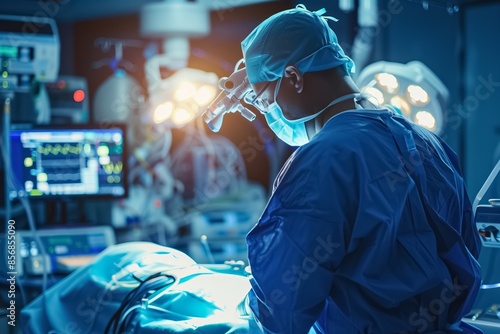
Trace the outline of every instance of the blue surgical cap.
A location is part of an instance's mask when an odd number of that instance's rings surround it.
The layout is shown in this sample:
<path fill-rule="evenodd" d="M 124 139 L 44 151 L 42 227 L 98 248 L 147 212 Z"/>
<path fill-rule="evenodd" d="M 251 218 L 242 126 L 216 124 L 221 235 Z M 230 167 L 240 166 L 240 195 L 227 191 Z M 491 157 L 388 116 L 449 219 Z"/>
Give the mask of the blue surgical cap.
<path fill-rule="evenodd" d="M 354 63 L 344 52 L 338 43 L 337 37 L 333 30 L 328 26 L 327 19 L 334 18 L 321 16 L 326 11 L 322 10 L 313 12 L 308 10 L 302 5 L 298 5 L 296 8 L 280 12 L 268 18 L 253 30 L 241 43 L 246 65 L 246 69 L 249 80 L 252 84 L 277 80 L 283 76 L 286 65 L 295 65 L 302 73 L 325 70 L 344 65 L 348 73 L 354 72 Z"/>

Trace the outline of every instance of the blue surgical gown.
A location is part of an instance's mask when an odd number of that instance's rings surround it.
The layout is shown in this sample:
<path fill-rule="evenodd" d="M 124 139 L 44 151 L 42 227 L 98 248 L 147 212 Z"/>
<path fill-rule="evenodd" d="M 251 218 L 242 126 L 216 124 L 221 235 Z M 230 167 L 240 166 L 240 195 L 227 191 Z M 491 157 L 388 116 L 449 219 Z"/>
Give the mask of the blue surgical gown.
<path fill-rule="evenodd" d="M 459 320 L 470 310 L 478 292 L 481 273 L 477 259 L 480 249 L 480 242 L 473 225 L 471 207 L 455 154 L 443 141 L 430 132 L 386 110 L 353 110 L 341 113 L 330 119 L 311 141 L 297 150 L 283 167 L 275 182 L 272 195 L 259 221 L 247 236 L 250 263 L 253 276 L 252 289 L 248 295 L 250 308 L 266 333 L 399 333 L 447 333 L 466 325 Z"/>

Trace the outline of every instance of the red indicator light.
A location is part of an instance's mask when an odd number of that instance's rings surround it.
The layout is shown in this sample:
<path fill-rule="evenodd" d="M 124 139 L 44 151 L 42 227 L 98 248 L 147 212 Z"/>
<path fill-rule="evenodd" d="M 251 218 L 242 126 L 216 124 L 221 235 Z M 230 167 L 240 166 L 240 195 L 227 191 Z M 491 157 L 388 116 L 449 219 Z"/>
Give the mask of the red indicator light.
<path fill-rule="evenodd" d="M 76 90 L 73 95 L 73 98 L 75 102 L 82 102 L 84 100 L 85 96 L 85 94 L 83 90 Z"/>

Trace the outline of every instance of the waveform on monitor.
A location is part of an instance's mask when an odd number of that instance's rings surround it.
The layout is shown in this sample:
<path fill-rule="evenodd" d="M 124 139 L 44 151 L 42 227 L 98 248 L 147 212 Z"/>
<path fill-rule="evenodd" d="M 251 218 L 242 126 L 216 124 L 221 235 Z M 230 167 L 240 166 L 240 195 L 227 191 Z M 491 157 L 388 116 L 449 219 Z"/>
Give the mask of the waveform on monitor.
<path fill-rule="evenodd" d="M 103 165 L 103 168 L 106 174 L 110 175 L 111 174 L 120 174 L 123 169 L 123 162 L 121 161 L 119 161 L 115 163 L 111 162 L 105 165 Z"/>
<path fill-rule="evenodd" d="M 82 145 L 80 144 L 75 145 L 65 144 L 63 145 L 59 144 L 51 145 L 53 144 L 48 144 L 44 146 L 39 146 L 37 150 L 40 153 L 44 155 L 50 155 L 48 154 L 56 155 L 60 154 L 64 155 L 71 154 L 80 154 L 82 149 Z"/>

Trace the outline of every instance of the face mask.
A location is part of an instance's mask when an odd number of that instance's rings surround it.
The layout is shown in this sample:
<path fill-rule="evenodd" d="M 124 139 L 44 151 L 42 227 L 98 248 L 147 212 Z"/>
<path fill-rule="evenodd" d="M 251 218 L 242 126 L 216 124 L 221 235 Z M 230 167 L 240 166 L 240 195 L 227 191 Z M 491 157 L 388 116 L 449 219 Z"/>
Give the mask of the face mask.
<path fill-rule="evenodd" d="M 334 100 L 321 110 L 314 114 L 295 120 L 287 120 L 284 116 L 281 108 L 277 102 L 277 97 L 282 78 L 280 78 L 276 86 L 274 97 L 274 102 L 269 105 L 265 117 L 268 124 L 271 129 L 277 136 L 280 139 L 291 146 L 301 146 L 309 142 L 309 138 L 306 130 L 305 123 L 310 120 L 314 119 L 331 106 L 349 99 L 358 97 L 360 93 L 353 93 L 342 96 Z"/>

